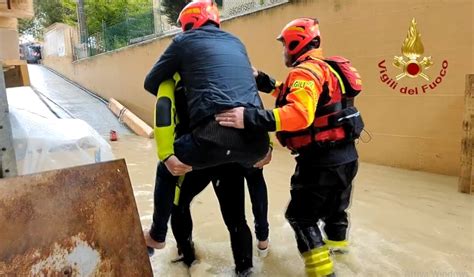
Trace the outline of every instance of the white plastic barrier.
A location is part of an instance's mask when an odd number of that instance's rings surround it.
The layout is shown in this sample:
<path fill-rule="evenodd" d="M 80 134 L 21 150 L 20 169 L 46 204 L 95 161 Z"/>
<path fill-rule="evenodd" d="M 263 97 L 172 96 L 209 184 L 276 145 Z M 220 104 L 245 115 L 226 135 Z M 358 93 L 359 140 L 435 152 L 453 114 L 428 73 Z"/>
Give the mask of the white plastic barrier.
<path fill-rule="evenodd" d="M 114 159 L 110 146 L 92 127 L 82 120 L 74 119 L 64 119 L 48 118 L 32 112 L 12 107 L 10 111 L 12 127 L 13 140 L 19 175 L 30 174 L 50 170 L 100 162 Z"/>

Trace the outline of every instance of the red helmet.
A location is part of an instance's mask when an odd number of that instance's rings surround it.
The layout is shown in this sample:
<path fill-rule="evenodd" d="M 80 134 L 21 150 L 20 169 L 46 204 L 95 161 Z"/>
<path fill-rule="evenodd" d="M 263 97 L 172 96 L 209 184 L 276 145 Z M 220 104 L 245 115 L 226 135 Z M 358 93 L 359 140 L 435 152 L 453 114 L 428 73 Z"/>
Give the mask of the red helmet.
<path fill-rule="evenodd" d="M 220 26 L 219 12 L 217 7 L 212 0 L 195 0 L 185 6 L 179 15 L 178 22 L 184 31 L 201 27 L 204 24 L 209 21 L 213 22 Z"/>
<path fill-rule="evenodd" d="M 283 42 L 287 51 L 288 55 L 293 55 L 297 54 L 307 45 L 316 38 L 320 37 L 319 23 L 317 19 L 309 18 L 299 18 L 292 21 L 285 26 L 277 39 Z"/>

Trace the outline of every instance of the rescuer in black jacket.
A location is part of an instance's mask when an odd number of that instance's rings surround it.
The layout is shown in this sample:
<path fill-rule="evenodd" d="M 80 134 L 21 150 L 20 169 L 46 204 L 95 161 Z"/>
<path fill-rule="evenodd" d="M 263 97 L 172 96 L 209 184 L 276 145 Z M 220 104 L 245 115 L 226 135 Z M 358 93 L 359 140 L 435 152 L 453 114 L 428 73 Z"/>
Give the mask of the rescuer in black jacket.
<path fill-rule="evenodd" d="M 235 162 L 248 166 L 252 166 L 267 154 L 269 142 L 268 134 L 264 131 L 237 130 L 220 126 L 214 119 L 215 114 L 227 109 L 237 107 L 260 108 L 262 104 L 245 47 L 238 38 L 220 29 L 220 23 L 217 9 L 200 9 L 199 5 L 203 6 L 207 3 L 192 2 L 197 6 L 192 8 L 184 9 L 179 19 L 184 32 L 176 36 L 170 45 L 156 63 L 146 77 L 144 86 L 147 91 L 156 96 L 160 84 L 164 81 L 172 78 L 177 71 L 180 75 L 184 88 L 190 122 L 191 134 L 177 139 L 174 148 L 175 152 L 164 160 L 172 159 L 166 164 L 172 175 L 182 175 L 192 169 L 199 169 L 231 162 Z"/>

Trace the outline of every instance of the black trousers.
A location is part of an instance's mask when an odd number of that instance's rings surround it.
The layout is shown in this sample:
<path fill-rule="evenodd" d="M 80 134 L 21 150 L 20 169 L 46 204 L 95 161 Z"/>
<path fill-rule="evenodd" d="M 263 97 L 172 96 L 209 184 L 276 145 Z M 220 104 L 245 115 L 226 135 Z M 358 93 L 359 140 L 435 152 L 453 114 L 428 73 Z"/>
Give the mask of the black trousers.
<path fill-rule="evenodd" d="M 179 177 L 173 176 L 162 162 L 158 162 L 156 173 L 154 192 L 154 202 L 153 221 L 150 230 L 150 236 L 156 241 L 161 242 L 165 242 L 168 227 L 168 223 L 172 210 L 176 187 Z"/>
<path fill-rule="evenodd" d="M 267 188 L 263 173 L 263 169 L 253 168 L 245 169 L 244 175 L 247 182 L 247 185 L 252 205 L 252 210 L 254 217 L 254 221 L 256 238 L 260 241 L 264 241 L 268 239 L 269 234 L 268 213 L 268 199 Z"/>
<path fill-rule="evenodd" d="M 150 231 L 151 237 L 156 241 L 161 242 L 165 241 L 168 228 L 167 224 L 171 214 L 175 192 L 175 188 L 179 178 L 172 175 L 163 163 L 158 163 L 155 182 L 154 195 L 154 203 L 153 222 Z M 267 188 L 262 169 L 251 168 L 247 168 L 243 170 L 252 204 L 252 211 L 254 216 L 255 232 L 256 236 L 259 241 L 263 241 L 267 240 L 269 235 L 268 212 L 268 201 Z M 205 172 L 212 172 L 211 169 Z M 209 176 L 208 180 L 214 177 Z M 205 174 L 201 172 L 199 175 Z"/>
<path fill-rule="evenodd" d="M 295 232 L 298 248 L 301 253 L 306 252 L 324 245 L 322 235 L 317 224 L 318 220 L 324 221 L 325 225 L 324 230 L 329 240 L 341 241 L 346 239 L 346 235 L 349 223 L 346 209 L 349 207 L 352 189 L 352 182 L 357 173 L 358 165 L 357 160 L 349 163 L 333 167 L 316 167 L 309 164 L 297 163 L 295 172 L 291 179 L 291 200 L 286 212 L 286 217 Z"/>
<path fill-rule="evenodd" d="M 179 137 L 174 143 L 174 148 L 175 154 L 180 161 L 193 167 L 194 170 L 217 166 L 230 163 L 238 163 L 246 167 L 251 167 L 257 162 L 264 158 L 269 148 L 269 137 L 267 132 L 253 132 L 220 126 L 215 120 L 210 120 L 209 122 L 201 124 L 190 133 L 185 134 Z"/>
<path fill-rule="evenodd" d="M 191 172 L 186 175 L 180 189 L 179 202 L 173 209 L 171 222 L 173 233 L 177 242 L 178 248 L 185 255 L 194 255 L 188 251 L 192 248 L 192 231 L 193 225 L 190 210 L 190 205 L 195 196 L 198 195 L 211 181 L 219 202 L 222 215 L 230 235 L 231 246 L 237 273 L 242 272 L 252 267 L 252 238 L 250 230 L 246 222 L 244 200 L 245 200 L 243 167 L 236 164 L 229 164 L 225 165 Z"/>

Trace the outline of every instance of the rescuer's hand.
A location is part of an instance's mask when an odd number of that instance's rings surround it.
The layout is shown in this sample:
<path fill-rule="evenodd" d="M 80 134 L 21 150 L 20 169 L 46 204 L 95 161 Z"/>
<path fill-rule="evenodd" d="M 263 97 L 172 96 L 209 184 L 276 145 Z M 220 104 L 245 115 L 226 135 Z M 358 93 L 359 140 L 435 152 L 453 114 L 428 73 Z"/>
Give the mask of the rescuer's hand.
<path fill-rule="evenodd" d="M 262 169 L 265 165 L 269 164 L 272 158 L 272 150 L 273 150 L 270 146 L 269 149 L 266 155 L 261 161 L 257 162 L 254 166 L 256 168 Z"/>
<path fill-rule="evenodd" d="M 259 74 L 257 68 L 256 68 L 253 66 L 252 65 L 253 75 L 255 78 L 259 75 L 257 74 Z"/>
<path fill-rule="evenodd" d="M 171 155 L 164 163 L 167 168 L 173 176 L 180 176 L 184 175 L 189 172 L 192 171 L 192 167 L 183 163 L 174 155 Z"/>
<path fill-rule="evenodd" d="M 216 115 L 216 120 L 221 126 L 237 128 L 238 129 L 244 129 L 244 107 L 239 107 L 224 111 L 223 112 Z"/>

